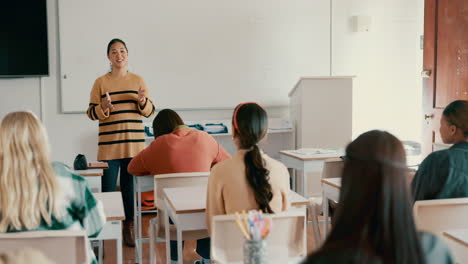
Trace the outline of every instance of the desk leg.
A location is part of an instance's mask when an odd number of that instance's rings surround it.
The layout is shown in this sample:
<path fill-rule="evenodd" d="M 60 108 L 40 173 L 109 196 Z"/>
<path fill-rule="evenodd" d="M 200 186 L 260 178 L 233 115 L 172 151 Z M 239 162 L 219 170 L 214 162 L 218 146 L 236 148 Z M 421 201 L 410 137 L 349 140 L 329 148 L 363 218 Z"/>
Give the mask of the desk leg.
<path fill-rule="evenodd" d="M 99 240 L 98 245 L 98 263 L 103 264 L 103 240 Z"/>
<path fill-rule="evenodd" d="M 182 239 L 182 233 L 179 227 L 178 229 L 176 224 L 175 226 L 176 228 L 177 237 L 177 241 L 178 255 L 178 262 L 179 264 L 183 264 L 183 256 Z"/>
<path fill-rule="evenodd" d="M 166 263 L 171 263 L 170 252 L 170 230 L 169 217 L 167 201 L 168 200 L 164 199 L 165 208 L 165 212 L 162 214 L 165 214 L 164 218 L 165 224 L 165 229 L 166 247 Z"/>
<path fill-rule="evenodd" d="M 120 231 L 118 238 L 119 239 L 116 239 L 117 257 L 117 264 L 122 264 L 122 258 L 123 260 L 122 253 L 122 235 Z M 119 225 L 118 223 L 119 229 L 117 230 L 122 230 L 122 221 L 118 221 Z"/>
<path fill-rule="evenodd" d="M 293 169 L 289 168 L 288 170 L 290 171 L 291 179 L 291 189 L 297 192 L 297 178 L 296 180 L 297 174 L 295 169 Z"/>
<path fill-rule="evenodd" d="M 303 186 L 302 186 L 303 188 L 302 193 L 303 197 L 309 198 L 307 197 L 309 197 L 308 188 L 308 174 L 304 171 L 306 170 L 302 170 L 303 180 L 302 182 Z"/>
<path fill-rule="evenodd" d="M 327 237 L 328 233 L 329 219 L 328 221 L 329 211 L 329 207 L 328 198 L 326 195 L 325 191 L 323 191 L 322 199 L 323 199 L 322 203 L 323 207 L 323 211 L 324 219 L 323 224 L 324 222 L 324 241 Z M 324 188 L 323 186 L 322 184 L 322 188 Z"/>
<path fill-rule="evenodd" d="M 137 177 L 138 176 L 133 176 L 134 188 L 134 219 L 135 223 L 134 227 L 135 243 L 136 244 L 135 249 L 135 255 L 136 263 L 138 263 L 142 264 L 142 226 L 141 228 L 142 222 L 142 217 L 141 208 L 139 207 L 141 204 L 141 199 L 140 182 Z"/>

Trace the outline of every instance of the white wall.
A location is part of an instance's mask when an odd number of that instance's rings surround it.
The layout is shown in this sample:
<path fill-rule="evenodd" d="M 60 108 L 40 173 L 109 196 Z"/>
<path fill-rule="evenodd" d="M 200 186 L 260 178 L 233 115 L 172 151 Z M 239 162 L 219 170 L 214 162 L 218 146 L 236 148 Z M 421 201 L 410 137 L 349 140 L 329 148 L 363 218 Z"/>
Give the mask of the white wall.
<path fill-rule="evenodd" d="M 419 50 L 419 36 L 422 31 L 422 0 L 333 0 L 335 9 L 334 20 L 333 75 L 354 74 L 358 76 L 355 83 L 353 130 L 356 135 L 366 130 L 376 128 L 389 130 L 401 138 L 420 140 L 421 86 L 419 74 L 422 57 Z M 90 161 L 96 159 L 98 123 L 90 121 L 85 114 L 60 114 L 60 97 L 58 57 L 58 29 L 56 0 L 48 0 L 50 76 L 43 78 L 43 112 L 44 122 L 47 127 L 52 148 L 52 158 L 71 164 L 77 153 L 85 153 Z M 0 119 L 8 112 L 23 109 L 29 109 L 41 116 L 40 83 L 39 78 L 18 79 L 0 80 L 0 90 L 2 94 L 0 101 Z M 347 20 L 354 14 L 371 15 L 373 20 L 370 33 L 353 33 L 346 29 Z M 181 111 L 181 116 L 186 120 L 209 119 L 230 119 L 232 110 Z M 283 108 L 267 109 L 271 117 L 288 117 L 287 109 Z M 90 87 L 83 87 L 83 93 L 89 93 Z"/>
<path fill-rule="evenodd" d="M 411 140 L 420 141 L 421 131 L 421 117 L 422 87 L 420 73 L 422 65 L 422 52 L 419 48 L 419 37 L 423 31 L 423 0 L 333 0 L 333 44 L 332 75 L 355 75 L 353 103 L 353 137 L 371 129 L 380 129 L 387 130 L 403 140 Z M 359 15 L 370 16 L 372 20 L 369 32 L 352 32 L 351 17 Z"/>
<path fill-rule="evenodd" d="M 0 79 L 0 90 L 1 94 L 0 105 L 0 118 L 3 118 L 3 116 L 12 111 L 16 111 L 23 110 L 27 109 L 32 111 L 38 116 L 40 116 L 40 102 L 39 98 L 40 92 L 40 82 L 39 78 L 17 78 L 13 79 Z"/>

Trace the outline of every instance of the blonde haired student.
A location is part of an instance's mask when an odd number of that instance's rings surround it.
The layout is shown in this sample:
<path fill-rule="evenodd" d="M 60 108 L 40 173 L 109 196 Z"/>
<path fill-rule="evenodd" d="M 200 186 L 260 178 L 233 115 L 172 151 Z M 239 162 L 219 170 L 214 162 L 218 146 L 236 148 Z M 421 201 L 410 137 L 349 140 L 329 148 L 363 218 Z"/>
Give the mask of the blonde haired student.
<path fill-rule="evenodd" d="M 62 163 L 51 163 L 49 159 L 49 147 L 45 129 L 39 120 L 30 112 L 12 112 L 5 116 L 0 125 L 0 232 L 12 232 L 46 230 L 86 230 L 90 238 L 98 235 L 106 221 L 102 207 L 89 190 L 86 180 L 69 172 Z M 89 263 L 97 263 L 89 244 Z"/>
<path fill-rule="evenodd" d="M 238 149 L 233 157 L 214 166 L 210 174 L 208 184 L 206 216 L 208 231 L 210 231 L 211 219 L 214 215 L 232 214 L 244 210 L 259 209 L 266 213 L 276 213 L 286 210 L 289 206 L 288 194 L 290 190 L 289 183 L 289 174 L 287 169 L 284 165 L 265 154 L 258 146 L 259 141 L 266 136 L 268 126 L 266 111 L 256 103 L 244 103 L 236 106 L 232 119 L 232 130 L 234 142 Z"/>
<path fill-rule="evenodd" d="M 447 144 L 453 144 L 450 148 L 431 153 L 421 164 L 413 179 L 411 187 L 413 195 L 415 201 L 420 200 L 456 198 L 461 198 L 468 197 L 468 101 L 464 100 L 458 100 L 449 104 L 444 110 L 440 122 L 440 134 L 443 142 Z"/>

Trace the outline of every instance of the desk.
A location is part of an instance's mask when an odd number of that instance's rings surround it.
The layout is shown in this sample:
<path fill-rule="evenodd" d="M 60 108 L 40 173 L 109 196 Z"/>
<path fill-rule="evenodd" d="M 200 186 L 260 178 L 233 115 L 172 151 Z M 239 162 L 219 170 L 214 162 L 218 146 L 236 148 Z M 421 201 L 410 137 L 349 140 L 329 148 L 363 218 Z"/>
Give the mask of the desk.
<path fill-rule="evenodd" d="M 122 197 L 120 192 L 107 192 L 103 193 L 95 193 L 94 195 L 96 199 L 100 201 L 103 205 L 106 218 L 106 222 L 102 230 L 99 235 L 95 238 L 89 239 L 93 241 L 95 240 L 99 241 L 99 263 L 103 264 L 102 257 L 102 240 L 116 240 L 117 254 L 117 263 L 120 264 L 122 263 L 122 222 L 125 218 Z"/>
<path fill-rule="evenodd" d="M 449 247 L 454 258 L 458 263 L 465 263 L 464 261 L 468 260 L 468 229 L 458 229 L 454 230 L 450 230 L 443 232 L 443 237 L 448 247 Z"/>
<path fill-rule="evenodd" d="M 341 178 L 326 178 L 321 180 L 322 184 L 323 196 L 323 203 L 322 201 L 324 220 L 324 238 L 326 239 L 328 231 L 329 219 L 328 220 L 329 211 L 329 207 L 328 200 L 330 199 L 336 201 L 340 200 L 339 199 L 339 194 L 341 186 Z"/>
<path fill-rule="evenodd" d="M 304 197 L 308 197 L 308 180 L 307 173 L 313 172 L 321 175 L 323 168 L 324 161 L 329 158 L 337 158 L 345 154 L 342 149 L 338 149 L 333 153 L 317 154 L 309 155 L 311 154 L 305 155 L 300 153 L 294 150 L 284 150 L 279 152 L 281 162 L 285 164 L 289 168 L 302 171 L 302 191 L 300 192 Z M 295 180 L 293 177 L 293 189 L 298 192 Z M 317 185 L 321 182 L 317 181 Z"/>
<path fill-rule="evenodd" d="M 93 193 L 100 193 L 101 191 L 101 178 L 103 175 L 103 169 L 94 169 L 80 170 L 76 170 L 70 169 L 70 171 L 74 174 L 79 175 L 85 178 L 89 184 L 90 188 Z"/>
<path fill-rule="evenodd" d="M 167 259 L 167 263 L 170 263 L 170 235 L 170 230 L 169 217 L 173 221 L 177 236 L 178 258 L 179 262 L 181 263 L 183 259 L 182 242 L 182 232 L 192 230 L 202 230 L 206 229 L 206 200 L 207 186 L 198 186 L 196 187 L 189 187 L 167 188 L 164 189 L 164 203 L 167 217 L 165 217 L 166 253 Z M 307 199 L 292 191 L 291 190 L 290 195 L 291 206 L 302 208 L 305 210 L 309 202 Z"/>

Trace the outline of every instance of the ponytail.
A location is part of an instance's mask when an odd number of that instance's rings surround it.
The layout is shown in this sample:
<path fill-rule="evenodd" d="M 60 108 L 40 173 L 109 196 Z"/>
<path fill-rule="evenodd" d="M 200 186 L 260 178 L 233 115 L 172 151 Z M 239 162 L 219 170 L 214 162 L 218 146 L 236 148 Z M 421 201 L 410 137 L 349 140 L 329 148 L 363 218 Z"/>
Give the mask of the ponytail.
<path fill-rule="evenodd" d="M 247 151 L 244 156 L 245 170 L 247 181 L 252 189 L 259 209 L 266 213 L 274 213 L 269 204 L 273 197 L 273 193 L 271 185 L 269 182 L 269 172 L 265 166 L 265 162 L 262 157 L 257 143 L 265 136 L 267 128 L 267 115 L 265 110 L 256 103 L 249 102 L 237 106 L 233 115 L 233 131 L 239 141 L 241 149 L 246 149 Z"/>
<path fill-rule="evenodd" d="M 266 213 L 274 213 L 269 204 L 273 197 L 272 187 L 269 182 L 269 171 L 265 167 L 264 161 L 262 157 L 259 149 L 257 145 L 255 144 L 250 151 L 245 154 L 244 159 L 246 170 L 246 174 L 247 180 L 249 184 L 254 191 L 255 199 L 258 205 L 260 210 Z"/>

